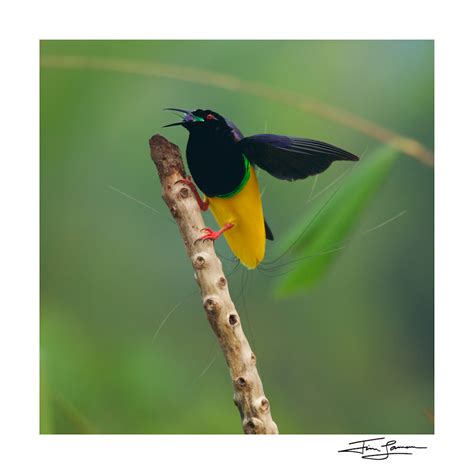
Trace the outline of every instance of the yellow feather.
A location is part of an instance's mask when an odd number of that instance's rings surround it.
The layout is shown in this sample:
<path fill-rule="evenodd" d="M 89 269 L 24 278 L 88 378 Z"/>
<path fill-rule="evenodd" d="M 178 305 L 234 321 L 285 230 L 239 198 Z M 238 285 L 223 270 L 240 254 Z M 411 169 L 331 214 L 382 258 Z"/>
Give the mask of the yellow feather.
<path fill-rule="evenodd" d="M 211 211 L 220 227 L 228 223 L 234 224 L 234 226 L 223 234 L 229 246 L 233 253 L 240 261 L 244 265 L 250 269 L 255 269 L 263 259 L 265 252 L 265 232 L 264 219 L 261 198 L 257 178 L 252 165 L 250 168 L 250 177 L 244 187 L 238 193 L 233 196 L 225 198 L 215 197 L 207 197 Z"/>

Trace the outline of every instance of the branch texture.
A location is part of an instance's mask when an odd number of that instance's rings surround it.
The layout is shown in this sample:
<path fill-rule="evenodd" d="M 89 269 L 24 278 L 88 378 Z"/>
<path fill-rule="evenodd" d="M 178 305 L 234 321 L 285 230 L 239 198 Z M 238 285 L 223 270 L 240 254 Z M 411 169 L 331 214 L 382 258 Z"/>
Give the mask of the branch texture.
<path fill-rule="evenodd" d="M 271 416 L 269 400 L 265 397 L 262 383 L 256 367 L 256 357 L 251 348 L 243 331 L 240 318 L 230 297 L 227 280 L 224 275 L 221 263 L 214 250 L 213 241 L 195 241 L 202 235 L 200 231 L 205 225 L 198 205 L 188 186 L 176 182 L 185 176 L 184 167 L 178 147 L 159 135 L 154 135 L 149 141 L 152 159 L 156 166 L 161 181 L 164 199 L 178 225 L 186 250 L 194 269 L 196 279 L 201 291 L 202 301 L 209 322 L 224 353 L 231 375 L 234 394 L 233 400 L 239 410 L 244 434 L 278 434 L 278 429 Z"/>

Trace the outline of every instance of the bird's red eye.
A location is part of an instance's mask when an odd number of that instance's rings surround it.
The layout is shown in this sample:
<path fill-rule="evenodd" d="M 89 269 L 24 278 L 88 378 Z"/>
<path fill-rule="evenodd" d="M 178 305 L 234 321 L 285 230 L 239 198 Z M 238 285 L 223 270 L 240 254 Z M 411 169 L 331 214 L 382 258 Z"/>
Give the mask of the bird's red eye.
<path fill-rule="evenodd" d="M 209 113 L 206 117 L 206 120 L 216 120 L 216 117 L 214 115 L 210 114 Z"/>

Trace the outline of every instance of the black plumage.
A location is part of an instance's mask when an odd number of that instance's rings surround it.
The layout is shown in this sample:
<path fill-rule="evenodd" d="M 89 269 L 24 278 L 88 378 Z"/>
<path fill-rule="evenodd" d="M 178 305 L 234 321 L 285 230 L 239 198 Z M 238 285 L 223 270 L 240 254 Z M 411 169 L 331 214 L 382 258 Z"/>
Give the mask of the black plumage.
<path fill-rule="evenodd" d="M 198 109 L 191 112 L 181 109 L 167 109 L 185 113 L 183 120 L 167 126 L 183 125 L 190 133 L 186 153 L 188 165 L 192 176 L 198 187 L 210 198 L 231 193 L 238 187 L 245 175 L 245 156 L 252 165 L 260 167 L 277 178 L 292 181 L 324 172 L 334 161 L 344 160 L 357 161 L 358 157 L 351 153 L 328 143 L 310 139 L 268 134 L 264 134 L 244 137 L 236 125 L 214 111 Z"/>
<path fill-rule="evenodd" d="M 357 161 L 358 157 L 351 153 L 329 144 L 319 141 L 309 139 L 267 134 L 263 134 L 244 138 L 238 142 L 238 146 L 251 162 L 277 178 L 291 181 L 308 177 L 325 171 L 334 161 L 341 160 Z"/>
<path fill-rule="evenodd" d="M 188 166 L 193 179 L 199 189 L 209 198 L 228 198 L 234 196 L 245 186 L 249 179 L 251 166 L 258 166 L 277 178 L 291 181 L 304 178 L 323 172 L 335 161 L 342 160 L 357 161 L 358 157 L 349 152 L 327 143 L 310 139 L 267 134 L 244 137 L 236 125 L 219 114 L 210 110 L 197 109 L 191 112 L 181 109 L 167 109 L 183 113 L 182 121 L 170 124 L 165 127 L 183 125 L 190 133 L 186 153 Z M 257 256 L 247 257 L 249 268 L 254 268 L 263 257 L 262 253 Z M 266 240 L 273 240 L 273 235 L 267 223 L 263 218 Z M 255 206 L 261 206 L 261 202 L 256 202 Z"/>
<path fill-rule="evenodd" d="M 226 195 L 238 187 L 245 175 L 245 162 L 242 155 L 242 151 L 236 146 L 236 141 L 231 129 L 224 125 L 220 128 L 203 127 L 190 133 L 186 151 L 187 162 L 191 174 L 195 182 L 205 195 L 211 197 Z"/>

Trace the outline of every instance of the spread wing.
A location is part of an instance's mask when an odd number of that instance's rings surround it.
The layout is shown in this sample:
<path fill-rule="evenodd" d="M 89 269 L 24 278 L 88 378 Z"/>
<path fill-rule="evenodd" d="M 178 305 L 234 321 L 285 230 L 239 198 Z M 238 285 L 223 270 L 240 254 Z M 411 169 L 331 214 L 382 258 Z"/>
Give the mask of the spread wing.
<path fill-rule="evenodd" d="M 267 134 L 262 134 L 244 138 L 236 144 L 246 156 L 248 160 L 277 178 L 291 181 L 308 177 L 325 171 L 333 161 L 343 160 L 358 161 L 359 158 L 351 153 L 329 144 L 319 141 L 309 139 Z"/>

